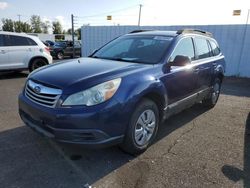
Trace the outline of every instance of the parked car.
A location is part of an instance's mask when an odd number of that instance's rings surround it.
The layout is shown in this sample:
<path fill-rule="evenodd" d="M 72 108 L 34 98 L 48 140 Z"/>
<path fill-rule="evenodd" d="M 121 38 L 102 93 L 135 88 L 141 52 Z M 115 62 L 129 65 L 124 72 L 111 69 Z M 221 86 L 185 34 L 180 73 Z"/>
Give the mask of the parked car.
<path fill-rule="evenodd" d="M 225 61 L 217 43 L 210 33 L 196 30 L 181 30 L 179 31 L 137 31 L 120 37 L 107 44 L 95 52 L 89 57 L 49 66 L 41 69 L 30 75 L 23 91 L 19 97 L 19 112 L 22 119 L 27 125 L 42 134 L 61 142 L 77 144 L 93 147 L 108 146 L 120 143 L 121 148 L 130 153 L 135 154 L 145 151 L 154 140 L 161 122 L 171 115 L 200 102 L 205 106 L 214 107 L 219 97 L 221 85 L 225 70 Z"/>
<path fill-rule="evenodd" d="M 48 46 L 54 46 L 55 42 L 50 40 L 49 40 L 44 41 L 48 44 L 50 45 Z"/>
<path fill-rule="evenodd" d="M 62 60 L 60 59 L 64 59 L 65 56 L 72 57 L 73 57 L 73 42 L 71 41 L 59 41 L 61 42 L 57 42 L 52 46 L 51 47 L 51 55 L 56 58 Z M 75 46 L 74 44 L 75 52 L 75 56 L 81 56 L 81 43 L 79 41 L 75 41 Z"/>
<path fill-rule="evenodd" d="M 17 33 L 0 31 L 0 71 L 12 70 L 19 71 L 28 69 L 31 72 L 36 69 L 42 66 L 50 64 L 53 60 L 48 47 L 45 46 L 37 37 L 29 35 L 22 33 Z"/>

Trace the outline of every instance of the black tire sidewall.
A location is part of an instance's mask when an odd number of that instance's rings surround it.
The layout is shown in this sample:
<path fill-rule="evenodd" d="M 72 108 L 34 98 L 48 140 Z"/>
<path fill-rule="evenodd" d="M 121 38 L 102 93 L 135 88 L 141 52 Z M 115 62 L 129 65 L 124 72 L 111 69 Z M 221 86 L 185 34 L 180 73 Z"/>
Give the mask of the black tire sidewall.
<path fill-rule="evenodd" d="M 44 59 L 38 58 L 39 59 L 34 59 L 31 64 L 30 67 L 29 71 L 31 72 L 35 70 L 34 65 L 39 62 L 41 62 L 45 65 L 43 65 L 44 67 L 47 63 Z M 41 65 L 41 67 L 42 67 L 42 66 Z M 40 67 L 39 66 L 39 68 L 40 68 Z"/>
<path fill-rule="evenodd" d="M 125 138 L 123 145 L 123 148 L 125 148 L 125 152 L 126 151 L 133 154 L 138 154 L 144 151 L 151 145 L 155 138 L 158 130 L 159 124 L 159 111 L 157 105 L 152 101 L 147 99 L 143 99 L 137 106 L 131 117 L 128 128 L 126 133 Z M 155 114 L 156 120 L 156 124 L 153 135 L 151 137 L 149 141 L 145 145 L 141 146 L 138 145 L 135 140 L 135 128 L 137 121 L 139 117 L 145 110 L 149 110 L 149 109 L 153 111 Z"/>

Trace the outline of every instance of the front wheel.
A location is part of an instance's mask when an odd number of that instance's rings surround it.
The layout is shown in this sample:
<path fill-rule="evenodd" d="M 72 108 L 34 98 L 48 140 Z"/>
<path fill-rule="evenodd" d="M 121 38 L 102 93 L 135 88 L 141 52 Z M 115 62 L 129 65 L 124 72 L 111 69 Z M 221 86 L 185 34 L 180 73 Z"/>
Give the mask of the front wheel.
<path fill-rule="evenodd" d="M 138 154 L 144 152 L 153 141 L 157 133 L 159 121 L 159 111 L 157 105 L 152 101 L 148 99 L 143 99 L 139 104 L 135 110 L 131 118 L 125 137 L 124 141 L 121 147 L 125 152 L 132 154 Z"/>
<path fill-rule="evenodd" d="M 210 92 L 209 97 L 203 100 L 202 103 L 204 106 L 211 107 L 211 108 L 215 106 L 218 100 L 220 94 L 221 84 L 221 80 L 218 78 L 216 78 L 213 86 L 212 89 L 211 94 Z"/>

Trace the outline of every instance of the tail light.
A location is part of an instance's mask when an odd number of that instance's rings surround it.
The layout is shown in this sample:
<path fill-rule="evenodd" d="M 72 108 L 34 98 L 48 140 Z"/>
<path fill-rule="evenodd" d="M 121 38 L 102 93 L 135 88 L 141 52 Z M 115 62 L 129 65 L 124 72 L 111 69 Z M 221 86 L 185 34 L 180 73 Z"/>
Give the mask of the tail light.
<path fill-rule="evenodd" d="M 48 47 L 46 47 L 44 48 L 45 52 L 46 52 L 50 54 L 50 48 Z"/>

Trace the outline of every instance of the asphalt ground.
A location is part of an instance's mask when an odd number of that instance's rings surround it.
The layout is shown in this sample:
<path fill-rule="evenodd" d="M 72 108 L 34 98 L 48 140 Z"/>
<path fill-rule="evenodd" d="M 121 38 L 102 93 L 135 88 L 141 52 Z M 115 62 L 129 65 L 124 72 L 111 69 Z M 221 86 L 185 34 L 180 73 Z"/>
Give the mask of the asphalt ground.
<path fill-rule="evenodd" d="M 0 73 L 0 188 L 55 188 L 59 187 L 76 188 L 92 186 L 93 187 L 109 187 L 114 188 L 127 187 L 131 188 L 136 187 L 150 188 L 163 187 L 223 187 L 227 188 L 234 187 L 250 188 L 250 79 L 226 78 L 223 84 L 222 93 L 216 106 L 212 109 L 207 109 L 198 104 L 166 120 L 160 127 L 156 142 L 144 153 L 137 157 L 131 156 L 123 152 L 117 147 L 95 150 L 91 150 L 76 146 L 65 145 L 56 143 L 39 135 L 26 126 L 20 119 L 18 113 L 17 97 L 23 87 L 27 73 Z"/>

